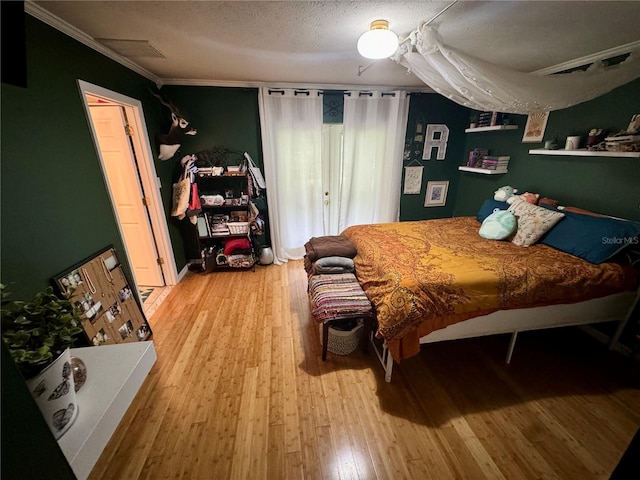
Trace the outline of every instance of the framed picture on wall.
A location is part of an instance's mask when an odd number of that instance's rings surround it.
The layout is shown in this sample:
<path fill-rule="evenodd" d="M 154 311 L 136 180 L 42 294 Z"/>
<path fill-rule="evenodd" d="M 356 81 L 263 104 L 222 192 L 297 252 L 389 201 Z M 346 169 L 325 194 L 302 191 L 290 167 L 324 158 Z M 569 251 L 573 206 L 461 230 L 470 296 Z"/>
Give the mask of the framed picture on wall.
<path fill-rule="evenodd" d="M 425 202 L 424 207 L 444 206 L 446 204 L 446 200 L 449 182 L 450 181 L 431 181 L 427 183 Z"/>
<path fill-rule="evenodd" d="M 542 142 L 547 122 L 549 116 L 549 112 L 537 112 L 528 115 L 527 121 L 526 123 L 522 140 L 523 143 L 533 143 Z"/>
<path fill-rule="evenodd" d="M 423 166 L 405 166 L 405 180 L 403 194 L 420 194 L 422 184 Z"/>

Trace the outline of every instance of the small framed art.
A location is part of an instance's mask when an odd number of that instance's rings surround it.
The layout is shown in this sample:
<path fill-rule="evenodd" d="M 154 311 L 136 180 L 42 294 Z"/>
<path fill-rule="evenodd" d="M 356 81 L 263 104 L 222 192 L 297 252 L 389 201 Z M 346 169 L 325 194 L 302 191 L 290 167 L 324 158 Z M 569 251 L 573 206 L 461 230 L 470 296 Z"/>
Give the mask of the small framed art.
<path fill-rule="evenodd" d="M 405 179 L 403 194 L 420 194 L 422 184 L 423 166 L 405 166 Z"/>
<path fill-rule="evenodd" d="M 446 200 L 449 182 L 450 181 L 431 181 L 427 183 L 425 202 L 424 207 L 444 206 L 446 204 Z"/>
<path fill-rule="evenodd" d="M 537 112 L 529 114 L 526 123 L 522 140 L 523 143 L 535 143 L 542 142 L 547 122 L 549 116 L 549 112 Z"/>

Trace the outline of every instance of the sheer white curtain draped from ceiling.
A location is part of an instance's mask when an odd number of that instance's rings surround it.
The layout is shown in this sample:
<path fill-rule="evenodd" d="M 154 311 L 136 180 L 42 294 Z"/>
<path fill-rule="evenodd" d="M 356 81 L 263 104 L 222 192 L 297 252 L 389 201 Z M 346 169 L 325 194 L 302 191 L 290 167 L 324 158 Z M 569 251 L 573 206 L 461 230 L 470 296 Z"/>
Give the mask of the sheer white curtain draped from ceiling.
<path fill-rule="evenodd" d="M 586 71 L 576 71 L 571 73 L 542 76 L 507 69 L 473 57 L 445 45 L 435 29 L 427 26 L 421 26 L 409 34 L 408 39 L 401 44 L 394 56 L 394 60 L 408 69 L 437 92 L 462 105 L 478 110 L 525 114 L 563 109 L 597 97 L 640 77 L 640 52 L 631 55 L 620 64 L 605 68 L 595 63 Z"/>
<path fill-rule="evenodd" d="M 399 210 L 402 168 L 402 159 L 407 123 L 409 100 L 407 93 L 399 91 L 389 92 L 353 92 L 345 92 L 344 103 L 344 151 L 342 184 L 339 198 L 340 204 L 339 231 L 354 224 L 383 223 L 399 220 Z"/>
<path fill-rule="evenodd" d="M 289 89 L 279 90 L 262 87 L 259 91 L 259 110 L 263 148 L 263 158 L 269 214 L 269 223 L 274 263 L 280 264 L 289 260 L 304 258 L 304 245 L 312 236 L 323 236 L 322 163 L 321 151 L 322 135 L 322 97 L 316 89 L 300 92 Z"/>

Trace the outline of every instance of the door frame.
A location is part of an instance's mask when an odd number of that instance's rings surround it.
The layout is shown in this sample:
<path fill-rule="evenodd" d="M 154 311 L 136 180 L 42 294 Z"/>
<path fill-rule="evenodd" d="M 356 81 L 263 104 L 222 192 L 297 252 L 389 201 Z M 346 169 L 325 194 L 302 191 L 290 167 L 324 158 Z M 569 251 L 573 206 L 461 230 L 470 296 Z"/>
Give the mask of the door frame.
<path fill-rule="evenodd" d="M 104 98 L 124 108 L 129 122 L 137 133 L 131 137 L 133 147 L 137 161 L 144 194 L 148 201 L 147 209 L 149 213 L 152 235 L 155 240 L 158 254 L 164 261 L 160 266 L 163 274 L 165 285 L 171 286 L 177 284 L 179 280 L 176 263 L 169 234 L 169 230 L 160 192 L 161 184 L 156 172 L 152 151 L 141 102 L 138 100 L 78 79 L 81 97 L 100 163 L 101 168 L 120 236 L 125 249 L 125 255 L 133 271 L 133 264 L 124 237 L 122 228 L 119 221 L 113 194 L 100 150 L 96 132 L 90 114 L 87 94 Z"/>

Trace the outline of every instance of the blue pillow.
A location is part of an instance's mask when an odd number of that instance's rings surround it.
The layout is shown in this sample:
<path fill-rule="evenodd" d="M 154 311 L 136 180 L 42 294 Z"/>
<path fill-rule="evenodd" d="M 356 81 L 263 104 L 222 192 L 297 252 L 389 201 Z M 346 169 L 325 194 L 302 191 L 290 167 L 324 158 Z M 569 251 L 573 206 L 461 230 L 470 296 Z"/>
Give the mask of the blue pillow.
<path fill-rule="evenodd" d="M 629 245 L 639 243 L 640 229 L 640 223 L 631 221 L 620 220 L 607 217 L 599 217 L 569 212 L 563 212 L 566 216 L 541 238 L 539 242 L 588 261 L 595 264 L 600 264 L 610 259 L 616 254 Z"/>
<path fill-rule="evenodd" d="M 485 219 L 497 209 L 500 210 L 506 210 L 509 208 L 509 204 L 507 202 L 497 201 L 493 199 L 487 199 L 483 204 L 480 209 L 476 217 L 478 221 L 482 223 Z"/>

